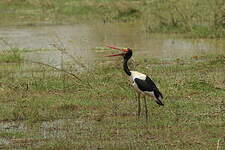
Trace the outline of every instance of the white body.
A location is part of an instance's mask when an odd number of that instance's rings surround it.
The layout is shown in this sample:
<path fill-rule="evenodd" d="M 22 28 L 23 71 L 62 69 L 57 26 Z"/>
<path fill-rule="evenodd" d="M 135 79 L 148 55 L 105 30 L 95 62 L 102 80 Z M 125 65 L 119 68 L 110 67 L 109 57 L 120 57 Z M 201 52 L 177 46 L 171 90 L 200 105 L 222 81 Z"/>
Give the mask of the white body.
<path fill-rule="evenodd" d="M 138 87 L 134 80 L 136 78 L 143 80 L 146 80 L 146 75 L 136 71 L 131 71 L 130 70 L 131 74 L 130 78 L 133 86 L 135 90 L 139 93 L 143 95 L 147 95 L 153 97 L 151 96 L 155 97 L 154 96 L 153 92 L 141 91 Z"/>

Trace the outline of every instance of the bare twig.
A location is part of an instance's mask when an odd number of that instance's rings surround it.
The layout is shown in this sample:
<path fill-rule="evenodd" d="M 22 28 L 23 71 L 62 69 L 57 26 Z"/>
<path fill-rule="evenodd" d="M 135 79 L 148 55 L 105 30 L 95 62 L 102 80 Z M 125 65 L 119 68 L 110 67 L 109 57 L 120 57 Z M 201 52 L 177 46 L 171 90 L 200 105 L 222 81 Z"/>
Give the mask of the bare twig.
<path fill-rule="evenodd" d="M 64 44 L 58 36 L 56 35 L 57 42 L 55 42 L 60 44 L 51 44 L 53 47 L 60 51 L 62 55 L 62 60 L 63 58 L 63 54 L 65 54 L 72 58 L 73 61 L 80 66 L 84 68 L 86 68 L 86 66 L 80 62 L 72 55 L 67 52 Z M 71 75 L 77 79 L 77 80 L 82 81 L 81 79 L 74 74 L 68 71 L 67 71 L 63 68 L 60 69 L 50 65 L 42 63 L 39 62 L 39 64 L 47 66 L 63 72 Z M 90 88 L 91 86 L 88 81 L 86 81 L 86 86 L 87 84 Z M 62 68 L 62 65 L 61 66 Z"/>
<path fill-rule="evenodd" d="M 72 58 L 73 61 L 77 64 L 84 68 L 86 68 L 86 66 L 82 63 L 77 60 L 77 58 L 72 55 L 65 50 L 65 48 L 61 48 L 57 45 L 55 44 L 51 44 L 52 46 L 61 52 L 65 54 L 71 58 Z"/>
<path fill-rule="evenodd" d="M 56 70 L 60 71 L 72 76 L 78 80 L 79 81 L 83 81 L 83 80 L 73 73 L 66 70 L 55 67 L 48 64 L 43 63 L 41 62 L 37 62 L 29 60 L 25 60 L 23 61 L 28 62 L 41 65 L 44 66 L 55 69 Z M 89 87 L 91 87 L 91 86 L 87 81 L 86 85 Z M 77 82 L 76 83 L 80 85 L 82 85 Z"/>
<path fill-rule="evenodd" d="M 58 45 L 59 44 L 52 43 L 54 44 L 49 44 L 51 45 L 58 50 L 72 58 L 74 62 L 84 68 L 86 68 L 86 66 L 80 62 L 72 55 L 67 52 L 64 44 L 56 34 L 55 36 L 57 40 L 57 42 L 55 42 L 60 44 Z"/>

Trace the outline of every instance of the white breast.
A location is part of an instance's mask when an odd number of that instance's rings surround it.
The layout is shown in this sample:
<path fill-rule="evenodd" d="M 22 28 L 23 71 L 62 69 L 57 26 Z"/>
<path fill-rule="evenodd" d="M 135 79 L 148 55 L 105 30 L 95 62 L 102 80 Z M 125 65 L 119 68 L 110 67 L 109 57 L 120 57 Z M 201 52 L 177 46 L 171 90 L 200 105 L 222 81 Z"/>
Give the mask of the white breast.
<path fill-rule="evenodd" d="M 138 79 L 145 80 L 146 79 L 146 75 L 138 72 L 136 71 L 131 71 L 131 77 L 133 81 L 135 78 L 140 78 Z"/>
<path fill-rule="evenodd" d="M 135 78 L 140 78 L 138 79 L 145 80 L 146 79 L 146 75 L 138 72 L 136 71 L 131 71 L 131 77 L 130 78 L 133 86 L 136 91 L 143 95 L 147 95 L 153 97 L 154 97 L 154 93 L 149 91 L 141 91 L 138 87 L 136 83 L 134 81 Z"/>
<path fill-rule="evenodd" d="M 138 87 L 134 81 L 135 78 L 140 78 L 138 79 L 145 80 L 146 79 L 146 75 L 143 74 L 136 71 L 131 71 L 131 74 L 130 79 L 132 83 L 133 86 L 137 92 L 144 94 Z"/>

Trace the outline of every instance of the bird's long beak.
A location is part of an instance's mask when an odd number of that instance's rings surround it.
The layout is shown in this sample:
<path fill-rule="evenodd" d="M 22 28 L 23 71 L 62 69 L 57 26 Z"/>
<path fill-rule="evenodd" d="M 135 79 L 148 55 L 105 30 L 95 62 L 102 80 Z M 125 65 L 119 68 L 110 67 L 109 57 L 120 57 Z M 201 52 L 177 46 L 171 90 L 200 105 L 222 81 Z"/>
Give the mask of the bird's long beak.
<path fill-rule="evenodd" d="M 108 55 L 106 57 L 121 56 L 122 56 L 126 54 L 126 52 L 128 52 L 127 48 L 119 48 L 112 46 L 107 46 L 107 47 L 115 50 L 119 50 L 123 52 L 123 53 L 118 54 Z"/>

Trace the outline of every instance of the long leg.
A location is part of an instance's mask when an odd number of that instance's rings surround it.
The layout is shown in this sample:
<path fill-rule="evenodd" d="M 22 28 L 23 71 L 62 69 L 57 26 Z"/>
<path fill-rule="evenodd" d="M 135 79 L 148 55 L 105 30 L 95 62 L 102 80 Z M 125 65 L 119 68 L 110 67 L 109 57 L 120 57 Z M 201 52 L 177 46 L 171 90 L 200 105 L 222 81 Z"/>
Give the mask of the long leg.
<path fill-rule="evenodd" d="M 139 119 L 140 116 L 141 110 L 141 108 L 140 97 L 140 93 L 139 92 L 137 97 L 138 103 L 138 115 L 137 113 Z"/>
<path fill-rule="evenodd" d="M 145 112 L 146 120 L 148 120 L 148 111 L 147 106 L 146 97 L 144 96 L 145 109 Z"/>

